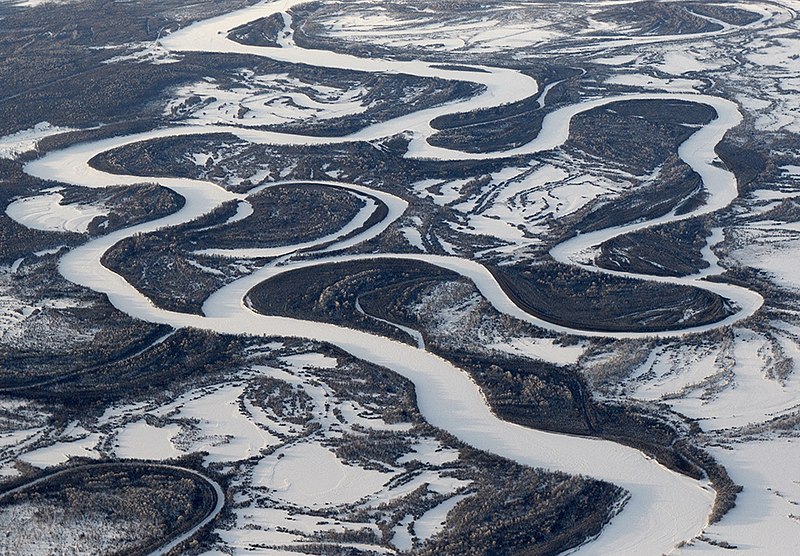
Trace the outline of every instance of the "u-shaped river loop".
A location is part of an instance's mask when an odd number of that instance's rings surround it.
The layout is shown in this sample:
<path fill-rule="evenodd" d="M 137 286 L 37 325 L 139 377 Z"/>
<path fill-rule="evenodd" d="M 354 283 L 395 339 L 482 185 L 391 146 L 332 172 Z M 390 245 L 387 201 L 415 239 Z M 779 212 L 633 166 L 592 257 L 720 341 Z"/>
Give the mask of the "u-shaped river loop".
<path fill-rule="evenodd" d="M 508 298 L 483 264 L 461 258 L 421 254 L 331 256 L 324 259 L 267 266 L 220 289 L 205 302 L 202 316 L 160 309 L 123 278 L 101 264 L 102 255 L 124 238 L 192 221 L 225 202 L 245 198 L 206 181 L 178 178 L 147 178 L 184 196 L 186 205 L 173 214 L 94 239 L 62 256 L 58 270 L 70 281 L 107 295 L 114 307 L 144 321 L 232 334 L 295 337 L 334 344 L 356 357 L 390 369 L 415 383 L 418 407 L 427 421 L 473 446 L 527 465 L 602 479 L 626 488 L 631 495 L 624 508 L 604 529 L 599 537 L 576 550 L 581 554 L 662 554 L 703 531 L 715 495 L 706 480 L 697 481 L 672 471 L 637 450 L 608 441 L 543 432 L 502 421 L 493 414 L 478 386 L 455 365 L 422 349 L 379 336 L 326 323 L 256 314 L 242 301 L 251 288 L 267 278 L 299 267 L 360 258 L 401 258 L 426 262 L 455 271 L 472 280 L 495 309 L 554 332 L 618 338 L 676 337 L 725 327 L 753 315 L 764 302 L 759 294 L 735 285 L 706 282 L 701 275 L 676 278 L 617 273 L 633 278 L 703 288 L 733 301 L 739 310 L 720 322 L 678 330 L 650 333 L 585 331 L 555 325 L 522 311 Z M 277 48 L 241 45 L 226 38 L 231 29 L 274 13 L 282 13 L 300 1 L 264 3 L 192 25 L 162 39 L 162 45 L 170 51 L 233 52 L 262 56 L 281 61 L 369 72 L 389 72 L 478 83 L 485 88 L 478 95 L 375 124 L 347 136 L 331 138 L 307 136 L 220 125 L 177 126 L 71 146 L 27 163 L 24 170 L 32 176 L 84 187 L 102 187 L 141 183 L 143 176 L 113 175 L 92 168 L 88 162 L 96 155 L 129 144 L 165 137 L 227 132 L 249 142 L 280 145 L 316 145 L 375 140 L 403 132 L 413 133 L 407 157 L 449 160 L 501 158 L 556 149 L 567 140 L 571 119 L 579 113 L 624 100 L 679 100 L 709 105 L 718 116 L 679 146 L 679 157 L 701 176 L 707 195 L 706 204 L 687 214 L 675 214 L 577 236 L 553 248 L 550 254 L 558 261 L 596 272 L 611 272 L 579 261 L 580 252 L 617 236 L 664 223 L 706 214 L 725 208 L 737 197 L 736 177 L 718 163 L 714 149 L 726 133 L 742 120 L 736 105 L 728 100 L 700 94 L 644 93 L 597 98 L 555 110 L 544 118 L 540 134 L 531 142 L 513 150 L 489 153 L 465 153 L 428 145 L 432 119 L 441 115 L 492 107 L 536 95 L 539 87 L 534 79 L 516 71 L 481 66 L 479 71 L 445 69 L 432 63 L 359 58 L 355 56 L 296 47 Z M 327 252 L 350 246 L 380 234 L 402 215 L 408 203 L 393 195 L 355 184 L 326 182 L 381 201 L 390 209 L 385 219 L 374 226 L 326 247 Z M 287 255 L 299 247 L 287 247 Z"/>

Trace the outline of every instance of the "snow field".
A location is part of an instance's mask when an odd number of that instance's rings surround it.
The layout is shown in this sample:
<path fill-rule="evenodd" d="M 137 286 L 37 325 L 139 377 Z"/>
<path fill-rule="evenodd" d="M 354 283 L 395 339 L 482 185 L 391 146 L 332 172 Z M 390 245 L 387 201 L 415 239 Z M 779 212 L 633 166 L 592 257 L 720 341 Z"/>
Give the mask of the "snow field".
<path fill-rule="evenodd" d="M 664 470 L 635 451 L 609 443 L 546 434 L 502 423 L 491 415 L 478 389 L 452 365 L 412 347 L 333 326 L 253 315 L 240 305 L 247 279 L 226 291 L 205 318 L 160 311 L 117 276 L 98 268 L 99 258 L 112 243 L 127 234 L 177 223 L 232 197 L 198 181 L 166 179 L 161 182 L 187 195 L 187 207 L 176 215 L 91 242 L 62 259 L 61 271 L 72 280 L 109 294 L 115 306 L 147 320 L 182 326 L 195 326 L 230 333 L 294 334 L 337 344 L 357 357 L 388 366 L 416 383 L 421 411 L 431 423 L 449 430 L 469 443 L 524 463 L 597 476 L 620 484 L 633 493 L 627 509 L 610 524 L 598 540 L 584 547 L 583 552 L 641 553 L 644 549 L 656 552 L 671 549 L 675 542 L 691 536 L 701 528 L 711 495 L 702 486 Z M 474 80 L 486 85 L 486 93 L 471 100 L 417 113 L 366 129 L 343 140 L 385 136 L 399 130 L 413 130 L 412 155 L 446 159 L 499 157 L 554 148 L 562 143 L 571 118 L 579 112 L 614 101 L 635 98 L 683 99 L 712 104 L 720 115 L 718 122 L 700 129 L 682 148 L 680 155 L 702 175 L 711 194 L 709 204 L 701 210 L 708 212 L 727 206 L 730 201 L 729 175 L 714 167 L 713 148 L 728 128 L 739 122 L 730 105 L 712 97 L 697 95 L 642 94 L 600 99 L 552 112 L 539 139 L 515 151 L 476 157 L 425 146 L 431 116 L 458 109 L 476 108 L 519 99 L 517 91 L 534 94 L 536 84 L 504 71 L 492 70 L 487 74 L 442 70 L 421 62 L 388 62 L 384 60 L 365 60 L 329 53 L 315 53 L 313 63 L 335 67 L 354 67 L 368 71 L 384 71 L 386 67 L 415 74 Z M 184 48 L 246 52 L 295 61 L 311 60 L 298 48 L 264 49 L 231 45 L 215 31 L 264 15 L 262 7 L 277 8 L 266 4 L 257 10 L 244 10 L 192 26 L 171 36 L 166 44 L 175 51 Z M 114 141 L 69 149 L 26 167 L 32 173 L 74 183 L 95 184 L 108 177 L 87 168 L 84 156 L 110 148 Z M 437 263 L 461 269 L 462 274 L 472 277 L 495 306 L 515 314 L 477 267 L 440 257 Z M 239 137 L 290 144 L 322 143 L 321 140 L 238 130 Z M 162 130 L 155 134 L 124 138 L 122 142 L 152 137 L 225 129 L 219 126 L 199 126 L 178 131 Z M 758 308 L 756 301 L 729 287 L 725 292 L 746 303 L 740 319 Z M 232 430 L 209 422 L 208 429 Z M 508 87 L 509 78 L 524 88 Z M 90 277 L 85 269 L 98 271 Z M 67 159 L 77 164 L 59 164 Z M 114 177 L 124 181 L 131 177 Z"/>
<path fill-rule="evenodd" d="M 734 481 L 746 487 L 738 496 L 736 507 L 720 522 L 711 526 L 705 531 L 704 536 L 712 541 L 728 543 L 737 547 L 736 554 L 761 555 L 794 554 L 797 549 L 798 529 L 800 525 L 800 473 L 796 464 L 800 459 L 800 441 L 796 438 L 777 437 L 738 443 L 711 450 L 712 454 L 729 472 Z M 721 554 L 720 547 L 701 541 L 695 541 L 687 546 L 676 551 L 679 555 L 710 554 Z"/>
<path fill-rule="evenodd" d="M 371 106 L 363 100 L 368 91 L 365 87 L 342 89 L 307 83 L 287 74 L 256 75 L 250 70 L 242 69 L 240 73 L 241 87 L 222 88 L 211 78 L 178 88 L 175 92 L 175 98 L 165 107 L 165 116 L 177 115 L 188 124 L 199 125 L 209 124 L 258 126 L 286 124 L 292 122 L 314 121 L 361 114 Z"/>
<path fill-rule="evenodd" d="M 32 151 L 36 149 L 40 140 L 50 136 L 75 130 L 72 129 L 54 126 L 48 122 L 40 122 L 31 128 L 0 137 L 0 158 L 9 159 L 15 159 L 20 155 Z"/>

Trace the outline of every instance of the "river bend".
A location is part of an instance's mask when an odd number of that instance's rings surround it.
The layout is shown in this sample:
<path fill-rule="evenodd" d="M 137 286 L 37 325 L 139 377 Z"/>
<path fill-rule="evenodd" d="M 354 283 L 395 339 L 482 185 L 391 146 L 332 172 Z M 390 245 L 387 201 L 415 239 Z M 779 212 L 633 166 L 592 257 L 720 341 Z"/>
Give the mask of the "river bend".
<path fill-rule="evenodd" d="M 304 266 L 369 257 L 387 257 L 419 260 L 450 269 L 472 280 L 497 310 L 549 330 L 579 335 L 630 338 L 649 336 L 679 336 L 728 326 L 755 313 L 764 302 L 758 294 L 741 287 L 704 281 L 704 275 L 676 278 L 621 274 L 633 278 L 698 287 L 720 294 L 739 307 L 736 313 L 718 323 L 654 334 L 589 332 L 555 325 L 524 312 L 509 299 L 482 264 L 456 257 L 398 254 L 335 256 L 335 251 L 377 236 L 402 215 L 408 203 L 396 196 L 356 184 L 322 182 L 382 201 L 390 210 L 381 222 L 349 238 L 343 230 L 326 249 L 331 256 L 315 261 L 291 262 L 291 252 L 309 245 L 287 247 L 287 264 L 268 266 L 217 291 L 205 302 L 203 316 L 160 309 L 127 281 L 101 264 L 102 256 L 119 241 L 134 235 L 189 222 L 231 200 L 242 202 L 244 198 L 207 181 L 178 178 L 147 178 L 182 195 L 187 203 L 174 214 L 98 237 L 64 255 L 58 267 L 65 279 L 107 295 L 115 307 L 133 317 L 174 327 L 192 327 L 221 333 L 295 337 L 331 343 L 361 359 L 393 370 L 415 383 L 419 408 L 427 421 L 471 445 L 527 465 L 593 477 L 621 485 L 631 496 L 622 512 L 613 519 L 598 538 L 578 549 L 581 554 L 661 554 L 702 532 L 715 494 L 706 481 L 697 481 L 671 471 L 634 449 L 604 440 L 556 434 L 531 429 L 500 420 L 492 412 L 479 388 L 465 373 L 447 361 L 422 349 L 361 331 L 325 323 L 256 314 L 242 302 L 250 288 L 276 274 Z M 80 144 L 50 153 L 25 165 L 25 172 L 36 177 L 84 187 L 102 187 L 141 183 L 142 176 L 108 174 L 92 168 L 88 162 L 98 154 L 132 143 L 163 137 L 228 132 L 250 142 L 281 145 L 320 145 L 377 139 L 408 131 L 413 135 L 407 156 L 445 160 L 500 158 L 557 149 L 567 140 L 571 118 L 590 109 L 625 100 L 681 100 L 709 105 L 718 113 L 715 120 L 702 127 L 680 146 L 679 156 L 701 176 L 708 195 L 707 203 L 690 213 L 678 216 L 674 212 L 659 218 L 580 235 L 555 247 L 550 253 L 556 260 L 595 272 L 619 274 L 596 267 L 581 255 L 608 239 L 648 227 L 717 211 L 729 205 L 737 197 L 736 178 L 718 164 L 714 148 L 742 118 L 735 104 L 720 98 L 696 94 L 636 94 L 598 98 L 555 110 L 545 117 L 539 136 L 527 144 L 510 151 L 472 154 L 432 146 L 426 141 L 432 134 L 431 120 L 442 115 L 491 107 L 536 95 L 539 89 L 535 79 L 512 70 L 482 67 L 480 72 L 443 68 L 427 62 L 368 59 L 330 52 L 305 50 L 287 42 L 283 48 L 245 46 L 227 39 L 227 31 L 254 20 L 287 10 L 300 1 L 268 2 L 192 25 L 161 40 L 169 51 L 238 52 L 289 62 L 372 72 L 391 72 L 473 82 L 483 87 L 476 96 L 399 117 L 341 137 L 317 137 L 226 126 L 178 126 Z"/>

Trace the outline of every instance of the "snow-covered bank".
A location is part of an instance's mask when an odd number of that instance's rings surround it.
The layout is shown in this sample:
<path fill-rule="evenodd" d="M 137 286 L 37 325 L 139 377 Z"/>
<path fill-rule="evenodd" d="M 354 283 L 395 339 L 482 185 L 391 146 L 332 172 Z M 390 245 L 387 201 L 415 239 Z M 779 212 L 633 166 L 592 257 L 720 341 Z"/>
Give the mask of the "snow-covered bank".
<path fill-rule="evenodd" d="M 73 129 L 54 126 L 48 122 L 40 122 L 30 129 L 22 130 L 6 136 L 0 137 L 0 158 L 13 159 L 24 153 L 32 151 L 37 148 L 39 141 L 47 137 L 58 134 L 73 131 Z"/>
<path fill-rule="evenodd" d="M 15 221 L 29 228 L 48 231 L 64 231 L 80 233 L 86 233 L 90 224 L 95 218 L 108 215 L 108 210 L 101 206 L 80 204 L 62 204 L 63 196 L 58 193 L 51 193 L 38 196 L 19 199 L 9 204 L 6 208 L 6 214 Z"/>
<path fill-rule="evenodd" d="M 227 201 L 244 199 L 205 181 L 160 177 L 154 180 L 186 197 L 186 206 L 172 215 L 110 234 L 70 251 L 60 262 L 60 271 L 69 280 L 107 295 L 116 307 L 134 317 L 179 328 L 192 327 L 224 333 L 298 337 L 334 344 L 356 357 L 386 367 L 414 382 L 419 408 L 427 420 L 469 444 L 528 465 L 604 479 L 626 488 L 632 495 L 624 510 L 606 527 L 598 539 L 581 548 L 582 553 L 611 554 L 663 553 L 702 531 L 714 494 L 707 485 L 670 471 L 636 450 L 606 441 L 546 433 L 507 423 L 493 415 L 478 387 L 468 376 L 449 362 L 426 351 L 385 338 L 329 324 L 255 314 L 243 305 L 243 297 L 252 286 L 269 276 L 318 261 L 263 269 L 220 290 L 204 305 L 205 317 L 161 310 L 125 280 L 100 264 L 103 254 L 117 242 L 132 235 L 190 221 Z M 497 158 L 558 148 L 566 139 L 574 115 L 624 99 L 683 100 L 711 105 L 719 114 L 716 121 L 703 127 L 681 146 L 680 156 L 700 174 L 709 193 L 709 204 L 698 210 L 708 212 L 727 206 L 737 195 L 732 174 L 715 166 L 713 150 L 726 131 L 738 123 L 738 112 L 732 104 L 714 97 L 684 94 L 640 94 L 590 100 L 552 112 L 545 118 L 540 135 L 528 144 L 511 151 L 473 155 L 429 146 L 430 120 L 436 116 L 512 102 L 536 94 L 536 81 L 515 71 L 484 68 L 485 73 L 444 69 L 428 63 L 367 59 L 288 46 L 284 48 L 248 47 L 227 40 L 226 30 L 272 13 L 279 13 L 297 2 L 264 4 L 191 26 L 164 39 L 165 48 L 251 53 L 280 60 L 372 72 L 396 72 L 479 83 L 486 88 L 480 95 L 370 126 L 349 136 L 336 138 L 309 137 L 222 126 L 190 126 L 159 130 L 70 147 L 25 165 L 30 175 L 88 187 L 140 183 L 142 177 L 110 175 L 91 168 L 87 163 L 93 156 L 126 144 L 160 137 L 227 132 L 252 142 L 288 145 L 317 145 L 382 138 L 403 131 L 414 132 L 410 156 L 448 160 L 471 158 Z M 553 331 L 586 334 L 580 330 L 558 327 L 524 313 L 508 299 L 485 268 L 472 261 L 452 257 L 384 255 L 428 262 L 454 270 L 473 280 L 484 295 L 498 310 Z M 760 298 L 742 288 L 693 280 L 692 285 L 720 293 L 740 304 L 740 312 L 720 323 L 662 334 L 676 336 L 726 326 L 752 314 L 760 305 Z M 390 216 L 361 234 L 328 248 L 340 248 L 379 234 L 406 209 L 401 200 L 364 187 L 331 182 L 336 185 L 376 197 L 390 205 Z M 603 235 L 568 244 L 561 249 L 566 262 L 574 265 L 573 256 Z M 682 283 L 680 279 L 659 278 L 659 282 Z M 644 335 L 632 333 L 614 337 L 639 337 Z M 617 228 L 605 234 L 624 233 Z M 674 213 L 664 221 L 679 219 Z M 348 260 L 333 256 L 330 261 Z"/>

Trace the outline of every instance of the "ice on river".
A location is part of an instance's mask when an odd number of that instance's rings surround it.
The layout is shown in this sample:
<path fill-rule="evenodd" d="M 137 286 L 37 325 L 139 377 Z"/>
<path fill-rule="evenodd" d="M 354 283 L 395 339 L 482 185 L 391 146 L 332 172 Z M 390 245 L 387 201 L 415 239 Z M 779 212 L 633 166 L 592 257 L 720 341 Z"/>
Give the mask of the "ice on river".
<path fill-rule="evenodd" d="M 102 206 L 75 203 L 62 205 L 63 197 L 60 193 L 53 192 L 47 194 L 19 199 L 8 205 L 6 209 L 6 214 L 15 221 L 29 228 L 48 231 L 86 233 L 90 223 L 96 218 L 108 215 L 108 209 Z"/>

